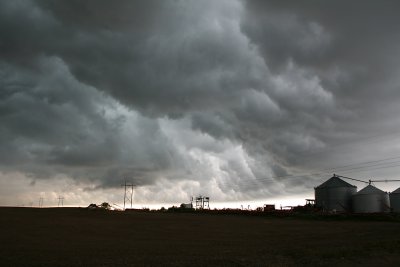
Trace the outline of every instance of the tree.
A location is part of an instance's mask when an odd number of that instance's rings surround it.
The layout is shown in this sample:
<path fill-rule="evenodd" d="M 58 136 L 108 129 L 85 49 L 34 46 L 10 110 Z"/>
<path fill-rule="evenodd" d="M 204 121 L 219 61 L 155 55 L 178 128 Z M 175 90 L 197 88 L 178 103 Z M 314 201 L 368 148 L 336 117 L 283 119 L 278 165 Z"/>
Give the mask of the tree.
<path fill-rule="evenodd" d="M 100 206 L 100 208 L 107 210 L 110 210 L 111 209 L 111 205 L 109 203 L 105 202 L 103 202 Z"/>

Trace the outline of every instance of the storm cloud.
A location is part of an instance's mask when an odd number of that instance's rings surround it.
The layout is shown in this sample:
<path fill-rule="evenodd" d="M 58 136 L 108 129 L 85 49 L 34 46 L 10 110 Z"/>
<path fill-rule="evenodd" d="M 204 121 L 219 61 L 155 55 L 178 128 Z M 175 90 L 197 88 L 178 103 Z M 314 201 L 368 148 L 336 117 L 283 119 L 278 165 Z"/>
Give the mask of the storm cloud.
<path fill-rule="evenodd" d="M 394 134 L 400 132 L 397 103 L 400 97 L 399 76 L 400 64 L 398 60 L 400 35 L 397 2 L 355 1 L 338 1 L 326 3 L 311 0 L 307 3 L 272 1 L 127 1 L 36 1 L 2 1 L 0 6 L 0 170 L 3 183 L 14 174 L 27 180 L 54 183 L 62 177 L 75 183 L 75 188 L 89 192 L 118 188 L 125 178 L 140 186 L 134 199 L 144 201 L 186 201 L 193 194 L 207 194 L 217 201 L 227 201 L 307 194 L 323 177 L 310 175 L 323 169 L 397 155 L 399 151 Z M 388 178 L 394 173 L 383 173 Z"/>

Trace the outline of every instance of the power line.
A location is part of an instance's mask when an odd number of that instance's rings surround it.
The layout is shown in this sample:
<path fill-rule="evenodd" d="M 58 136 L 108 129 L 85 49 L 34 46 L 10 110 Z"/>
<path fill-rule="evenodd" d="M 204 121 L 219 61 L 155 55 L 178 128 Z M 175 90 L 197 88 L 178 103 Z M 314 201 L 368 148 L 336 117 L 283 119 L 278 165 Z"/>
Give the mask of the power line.
<path fill-rule="evenodd" d="M 335 174 L 332 176 L 336 177 L 343 178 L 351 180 L 360 182 L 365 183 L 371 183 L 371 180 L 369 180 L 369 182 L 358 179 L 353 178 L 345 176 L 337 175 Z"/>
<path fill-rule="evenodd" d="M 332 168 L 323 169 L 323 170 L 330 171 L 334 171 L 336 170 L 345 168 L 359 165 L 363 165 L 371 163 L 375 163 L 389 160 L 396 159 L 400 159 L 400 156 L 395 156 L 397 157 L 393 157 L 377 160 L 369 161 L 356 163 L 345 165 L 340 166 Z"/>
<path fill-rule="evenodd" d="M 375 164 L 369 164 L 365 166 L 361 166 L 350 168 L 335 169 L 331 171 L 340 172 L 349 171 L 353 170 L 362 169 L 374 167 L 383 167 L 387 165 L 392 166 L 391 164 L 400 163 L 400 161 L 396 161 L 392 162 L 386 162 Z M 394 165 L 393 166 L 398 166 L 398 164 Z"/>
<path fill-rule="evenodd" d="M 333 168 L 325 169 L 321 170 L 320 172 L 312 173 L 305 173 L 298 175 L 291 175 L 272 177 L 269 179 L 273 178 L 286 177 L 293 177 L 295 178 L 300 177 L 311 176 L 320 175 L 328 173 L 340 171 L 343 172 L 348 172 L 352 170 L 368 168 L 368 170 L 384 169 L 385 168 L 399 167 L 400 165 L 400 164 L 391 165 L 389 164 L 399 163 L 400 161 L 384 162 L 385 161 L 396 159 L 400 159 L 400 155 L 395 157 L 391 157 L 383 159 L 370 161 L 361 162 L 353 164 L 350 164 Z M 364 166 L 353 167 L 358 165 L 366 165 Z M 379 163 L 377 164 L 370 164 L 372 163 Z M 346 168 L 348 167 L 352 167 L 354 168 Z M 367 171 L 365 170 L 359 170 L 362 171 Z M 371 167 L 375 167 L 376 168 L 371 168 Z"/>
<path fill-rule="evenodd" d="M 400 167 L 400 164 L 396 164 L 396 165 L 385 166 L 373 168 L 364 170 L 353 171 L 349 170 L 351 171 L 348 173 L 358 172 L 371 171 L 373 170 L 384 169 L 398 167 Z M 345 172 L 349 172 L 347 171 L 342 171 Z"/>
<path fill-rule="evenodd" d="M 334 147 L 330 146 L 325 148 L 321 151 L 321 149 L 316 149 L 313 151 L 306 150 L 298 152 L 302 159 L 302 163 L 310 162 L 312 160 L 311 156 L 325 153 L 332 152 L 332 150 L 336 150 L 344 145 L 353 144 L 358 145 L 364 143 L 376 143 L 380 140 L 371 142 L 364 142 L 373 139 L 380 139 L 385 138 L 383 141 L 387 142 L 388 141 L 396 139 L 399 139 L 399 133 L 393 133 L 393 132 L 389 134 L 378 134 L 362 138 L 358 138 L 356 140 L 334 144 L 333 143 Z M 321 170 L 322 171 L 336 172 L 340 170 L 336 170 L 338 167 L 333 168 L 329 168 Z M 400 157 L 396 156 L 397 157 L 392 157 L 380 160 L 375 161 L 371 161 L 371 163 L 376 162 L 393 159 L 399 159 Z M 351 148 L 353 152 L 354 151 L 359 149 L 354 149 L 354 146 L 349 146 L 345 148 L 346 150 Z M 341 166 L 338 168 L 352 166 L 353 164 Z M 396 138 L 387 138 L 389 136 L 393 136 Z M 356 163 L 357 165 L 361 163 Z M 339 151 L 343 151 L 342 149 Z M 344 153 L 347 154 L 349 153 Z"/>
<path fill-rule="evenodd" d="M 368 136 L 363 138 L 357 137 L 357 140 L 350 140 L 346 142 L 337 143 L 332 146 L 326 148 L 321 151 L 320 149 L 308 150 L 300 151 L 299 153 L 303 158 L 328 152 L 334 150 L 336 150 L 342 146 L 352 144 L 373 143 L 377 143 L 377 141 L 371 142 L 364 142 L 367 140 L 384 138 L 385 137 L 384 141 L 388 141 L 394 139 L 398 139 L 400 134 L 399 132 L 395 133 L 391 132 L 393 133 L 385 134 L 379 134 L 371 136 Z M 386 138 L 389 136 L 395 136 L 395 138 L 389 138 L 391 139 Z M 353 149 L 351 150 L 355 150 L 351 147 L 347 147 Z"/>
<path fill-rule="evenodd" d="M 376 182 L 400 182 L 400 180 L 398 179 L 386 179 L 384 180 L 372 180 L 370 181 L 375 183 Z"/>
<path fill-rule="evenodd" d="M 347 167 L 360 165 L 364 165 L 366 166 L 361 166 L 348 169 L 337 167 L 338 168 L 326 169 L 322 170 L 319 172 L 307 173 L 282 175 L 283 176 L 275 176 L 264 178 L 257 178 L 250 180 L 243 180 L 239 181 L 236 185 L 241 186 L 272 182 L 277 182 L 277 178 L 286 178 L 283 180 L 292 179 L 306 177 L 322 175 L 332 173 L 332 171 L 339 171 L 347 173 L 361 172 L 374 170 L 381 169 L 391 168 L 400 166 L 400 164 L 385 166 L 386 165 L 400 162 L 400 161 L 388 162 L 383 162 L 388 160 L 399 159 L 400 155 L 395 157 L 393 157 L 377 160 L 370 161 L 355 163 L 357 164 L 349 164 L 342 167 Z M 228 186 L 228 182 L 220 181 L 223 185 Z M 372 163 L 376 163 L 379 162 L 382 162 L 378 164 L 370 164 Z M 364 168 L 368 168 L 365 170 L 359 170 Z M 358 169 L 358 171 L 353 171 L 351 170 Z M 366 181 L 359 180 L 361 183 Z"/>

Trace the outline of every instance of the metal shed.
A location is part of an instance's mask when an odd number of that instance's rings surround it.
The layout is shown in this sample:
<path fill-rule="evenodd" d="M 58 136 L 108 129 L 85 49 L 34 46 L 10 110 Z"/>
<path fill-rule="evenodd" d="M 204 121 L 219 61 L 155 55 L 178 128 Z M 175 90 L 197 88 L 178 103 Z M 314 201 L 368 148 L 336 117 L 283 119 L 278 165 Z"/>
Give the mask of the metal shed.
<path fill-rule="evenodd" d="M 358 192 L 352 197 L 353 207 L 354 212 L 361 213 L 389 212 L 390 210 L 389 194 L 371 185 L 369 185 L 364 188 Z"/>
<path fill-rule="evenodd" d="M 351 199 L 352 195 L 356 193 L 357 187 L 346 182 L 335 175 L 328 180 L 317 187 L 315 187 L 315 203 L 317 207 L 321 208 L 325 211 L 330 211 L 347 212 L 351 211 Z"/>
<path fill-rule="evenodd" d="M 393 212 L 400 212 L 400 188 L 399 188 L 389 194 L 390 201 L 390 205 Z"/>

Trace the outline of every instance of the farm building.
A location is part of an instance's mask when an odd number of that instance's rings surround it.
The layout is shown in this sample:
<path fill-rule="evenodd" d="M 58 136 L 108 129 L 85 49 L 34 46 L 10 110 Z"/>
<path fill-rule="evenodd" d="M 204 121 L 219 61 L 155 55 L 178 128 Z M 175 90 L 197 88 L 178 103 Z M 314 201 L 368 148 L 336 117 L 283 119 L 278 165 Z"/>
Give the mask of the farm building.
<path fill-rule="evenodd" d="M 390 206 L 388 193 L 385 192 L 371 185 L 369 185 L 353 195 L 352 199 L 353 205 L 353 211 L 359 213 L 367 213 L 386 212 L 390 212 Z"/>
<path fill-rule="evenodd" d="M 182 203 L 180 206 L 180 208 L 185 209 L 193 209 L 193 207 L 192 203 Z"/>
<path fill-rule="evenodd" d="M 400 212 L 400 188 L 399 188 L 389 194 L 391 210 L 394 212 Z"/>
<path fill-rule="evenodd" d="M 352 195 L 356 193 L 357 187 L 346 182 L 334 175 L 334 176 L 325 182 L 315 188 L 315 203 L 317 207 L 321 208 L 325 211 L 330 211 L 347 212 L 351 211 L 351 199 Z"/>

